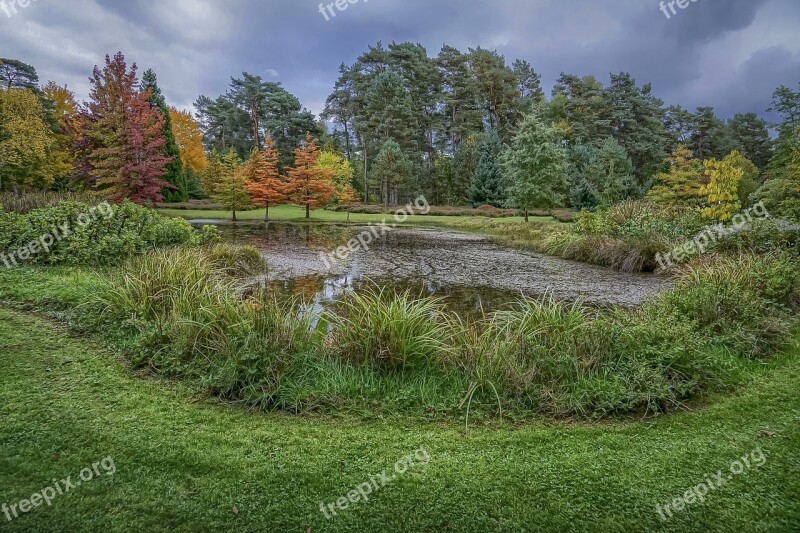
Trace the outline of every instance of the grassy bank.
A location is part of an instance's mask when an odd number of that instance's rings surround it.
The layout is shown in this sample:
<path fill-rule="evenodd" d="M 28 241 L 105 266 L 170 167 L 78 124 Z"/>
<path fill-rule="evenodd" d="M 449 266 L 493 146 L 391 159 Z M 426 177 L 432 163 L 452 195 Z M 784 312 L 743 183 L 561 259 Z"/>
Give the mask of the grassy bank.
<path fill-rule="evenodd" d="M 0 502 L 15 503 L 52 483 L 110 455 L 116 464 L 116 474 L 91 481 L 9 523 L 0 515 L 3 530 L 182 531 L 197 530 L 380 531 L 572 530 L 576 531 L 681 530 L 792 530 L 800 528 L 800 457 L 796 443 L 800 437 L 800 350 L 769 361 L 761 375 L 737 395 L 711 401 L 709 408 L 651 421 L 592 425 L 533 423 L 518 427 L 507 423 L 474 428 L 466 435 L 461 425 L 399 420 L 374 420 L 253 414 L 200 398 L 187 386 L 130 370 L 119 358 L 87 339 L 75 337 L 30 314 L 2 309 L 0 315 L 3 375 L 0 391 Z M 328 521 L 320 511 L 320 502 L 332 502 L 421 446 L 431 455 L 429 465 L 415 468 Z M 664 522 L 656 509 L 760 446 L 767 462 L 742 474 Z"/>
<path fill-rule="evenodd" d="M 715 258 L 686 271 L 674 289 L 655 298 L 638 309 L 599 310 L 543 299 L 522 301 L 512 309 L 469 323 L 444 310 L 438 300 L 376 290 L 350 296 L 320 316 L 303 309 L 302 302 L 279 302 L 269 293 L 257 291 L 243 298 L 237 287 L 237 276 L 262 268 L 260 256 L 254 249 L 217 245 L 211 247 L 166 249 L 145 254 L 117 268 L 99 272 L 81 268 L 45 268 L 0 271 L 0 298 L 29 303 L 50 312 L 57 311 L 83 330 L 100 334 L 117 345 L 133 365 L 185 380 L 209 394 L 249 407 L 269 411 L 344 413 L 372 416 L 409 415 L 441 419 L 548 416 L 594 418 L 635 413 L 645 415 L 674 410 L 716 391 L 732 391 L 758 374 L 761 363 L 783 347 L 798 304 L 797 262 L 785 256 L 742 256 L 729 260 Z"/>
<path fill-rule="evenodd" d="M 385 220 L 389 223 L 394 223 L 393 215 L 362 213 L 349 213 L 341 211 L 317 210 L 311 213 L 311 223 L 345 223 L 357 224 L 378 223 Z M 466 216 L 439 216 L 418 214 L 407 218 L 402 225 L 429 226 L 447 226 L 470 221 L 489 220 L 494 220 L 499 223 L 519 223 L 524 222 L 524 217 L 507 217 L 495 219 L 488 219 L 484 217 Z M 231 211 L 203 209 L 179 209 L 159 208 L 159 213 L 169 217 L 176 217 L 191 220 L 201 219 L 206 220 L 219 220 L 230 221 L 232 217 Z M 305 210 L 295 206 L 284 205 L 270 208 L 270 220 L 276 222 L 309 222 L 305 218 Z M 237 218 L 244 222 L 263 221 L 265 213 L 263 209 L 237 212 Z M 531 221 L 546 222 L 555 222 L 552 217 L 532 217 Z"/>

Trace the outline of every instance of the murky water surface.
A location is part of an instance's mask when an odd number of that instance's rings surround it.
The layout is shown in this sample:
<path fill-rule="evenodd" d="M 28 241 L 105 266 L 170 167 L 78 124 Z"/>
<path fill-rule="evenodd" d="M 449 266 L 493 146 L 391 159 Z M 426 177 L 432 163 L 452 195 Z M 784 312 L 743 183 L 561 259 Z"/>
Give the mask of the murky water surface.
<path fill-rule="evenodd" d="M 267 225 L 224 225 L 219 228 L 225 242 L 255 245 L 268 259 L 269 273 L 261 282 L 280 293 L 298 295 L 310 303 L 323 307 L 336 300 L 348 289 L 359 289 L 371 284 L 386 286 L 399 291 L 410 289 L 416 294 L 429 294 L 443 297 L 447 305 L 457 311 L 469 314 L 505 308 L 517 301 L 521 295 L 535 296 L 550 292 L 556 298 L 568 300 L 583 299 L 587 304 L 635 306 L 644 299 L 668 288 L 667 279 L 649 274 L 629 274 L 539 254 L 521 251 L 498 245 L 483 236 L 438 229 L 394 228 L 382 235 L 373 227 L 355 226 L 284 224 L 271 223 Z M 329 254 L 359 235 L 366 241 L 373 240 L 367 247 L 360 246 L 344 259 L 335 259 Z"/>

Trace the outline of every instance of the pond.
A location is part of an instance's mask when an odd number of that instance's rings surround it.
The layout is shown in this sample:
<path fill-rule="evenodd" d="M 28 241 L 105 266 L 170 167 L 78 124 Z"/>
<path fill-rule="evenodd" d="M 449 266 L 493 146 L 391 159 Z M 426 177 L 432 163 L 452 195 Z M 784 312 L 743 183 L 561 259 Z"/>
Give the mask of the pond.
<path fill-rule="evenodd" d="M 324 307 L 337 300 L 348 288 L 357 290 L 370 285 L 386 286 L 396 291 L 410 290 L 415 294 L 440 296 L 448 307 L 461 313 L 476 314 L 506 308 L 524 295 L 534 297 L 548 293 L 557 299 L 582 301 L 595 306 L 637 306 L 643 299 L 669 288 L 668 279 L 650 274 L 632 274 L 497 245 L 485 236 L 446 230 L 401 227 L 379 231 L 376 226 L 352 226 L 325 224 L 262 223 L 258 224 L 219 225 L 223 241 L 239 244 L 250 244 L 261 250 L 268 262 L 269 274 L 257 281 L 280 294 L 299 296 L 313 306 Z M 367 243 L 341 259 L 331 253 L 358 236 Z"/>

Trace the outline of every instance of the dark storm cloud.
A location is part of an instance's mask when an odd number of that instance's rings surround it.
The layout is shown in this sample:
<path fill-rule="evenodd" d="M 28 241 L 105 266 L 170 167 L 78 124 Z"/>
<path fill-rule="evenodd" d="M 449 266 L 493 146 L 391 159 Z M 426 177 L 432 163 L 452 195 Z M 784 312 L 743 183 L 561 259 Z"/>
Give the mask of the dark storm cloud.
<path fill-rule="evenodd" d="M 339 64 L 351 62 L 372 43 L 410 40 L 424 44 L 432 56 L 446 43 L 462 49 L 481 46 L 502 52 L 510 62 L 516 58 L 528 59 L 541 74 L 548 91 L 561 72 L 592 74 L 607 84 L 609 72 L 629 71 L 640 83 L 651 82 L 655 93 L 669 104 L 678 103 L 690 108 L 712 104 L 723 117 L 750 110 L 764 114 L 775 86 L 800 82 L 800 37 L 794 29 L 800 20 L 800 3 L 793 0 L 698 0 L 667 19 L 659 9 L 659 0 L 530 0 L 487 0 L 471 3 L 452 0 L 359 0 L 326 21 L 314 0 L 173 0 L 169 2 L 101 0 L 38 0 L 9 19 L 0 10 L 0 56 L 14 57 L 35 65 L 43 78 L 69 84 L 82 98 L 88 95 L 87 79 L 93 65 L 101 63 L 104 54 L 121 50 L 142 68 L 153 67 L 170 102 L 188 107 L 200 93 L 215 96 L 225 90 L 231 76 L 247 71 L 271 80 L 280 81 L 308 107 L 318 113 L 336 78 Z"/>

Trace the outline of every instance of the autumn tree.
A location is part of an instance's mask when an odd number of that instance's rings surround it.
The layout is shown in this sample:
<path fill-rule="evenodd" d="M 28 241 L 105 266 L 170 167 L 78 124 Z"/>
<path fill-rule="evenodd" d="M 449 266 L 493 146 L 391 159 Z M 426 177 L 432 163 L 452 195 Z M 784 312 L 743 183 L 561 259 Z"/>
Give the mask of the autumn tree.
<path fill-rule="evenodd" d="M 289 200 L 294 203 L 305 207 L 306 218 L 310 218 L 310 210 L 322 207 L 336 194 L 336 188 L 333 182 L 334 172 L 329 169 L 318 166 L 320 152 L 316 139 L 307 134 L 305 142 L 295 150 L 295 165 L 288 172 L 287 190 Z"/>
<path fill-rule="evenodd" d="M 174 136 L 179 149 L 183 167 L 190 170 L 196 174 L 200 175 L 208 167 L 208 160 L 203 143 L 203 135 L 198 123 L 189 112 L 180 110 L 174 107 L 169 107 L 169 114 L 171 119 Z"/>
<path fill-rule="evenodd" d="M 28 89 L 0 90 L 0 188 L 12 185 L 42 187 L 50 185 L 57 171 L 53 164 L 51 153 L 56 147 L 56 140 L 47 123 L 43 106 L 38 96 Z"/>
<path fill-rule="evenodd" d="M 655 176 L 656 184 L 647 194 L 646 199 L 655 202 L 665 204 L 687 206 L 700 206 L 703 202 L 703 195 L 701 191 L 703 184 L 703 166 L 698 160 L 694 159 L 692 151 L 685 145 L 679 145 L 667 160 L 669 171 L 660 173 Z"/>
<path fill-rule="evenodd" d="M 732 164 L 730 159 L 719 160 L 713 159 L 704 161 L 704 173 L 709 183 L 700 188 L 700 194 L 707 198 L 706 206 L 700 210 L 704 218 L 715 221 L 726 221 L 731 219 L 736 212 L 742 207 L 738 197 L 739 184 L 745 172 Z"/>
<path fill-rule="evenodd" d="M 212 198 L 223 206 L 225 210 L 232 211 L 232 221 L 237 222 L 237 212 L 245 209 L 251 206 L 251 200 L 247 188 L 247 177 L 246 168 L 243 167 L 237 153 L 231 149 L 222 158 L 220 164 L 220 181 L 215 184 L 213 189 Z"/>
<path fill-rule="evenodd" d="M 333 182 L 336 189 L 336 193 L 333 199 L 334 203 L 340 204 L 357 202 L 359 198 L 352 184 L 354 176 L 354 170 L 351 163 L 347 160 L 339 153 L 331 149 L 326 149 L 321 151 L 317 166 L 320 168 L 328 169 L 333 172 Z"/>
<path fill-rule="evenodd" d="M 162 178 L 173 186 L 162 191 L 167 201 L 176 202 L 186 201 L 188 197 L 187 188 L 180 151 L 173 131 L 171 117 L 165 98 L 158 84 L 156 74 L 152 69 L 148 69 L 142 76 L 141 91 L 147 94 L 147 99 L 152 108 L 161 115 L 163 119 L 162 134 L 164 138 L 163 155 L 170 160 Z"/>
<path fill-rule="evenodd" d="M 271 138 L 267 137 L 264 142 L 264 149 L 260 152 L 254 149 L 249 160 L 245 165 L 246 187 L 254 205 L 265 208 L 265 221 L 269 221 L 269 206 L 274 205 L 280 205 L 286 201 L 286 184 L 279 174 L 279 155 Z"/>
<path fill-rule="evenodd" d="M 106 56 L 104 69 L 95 66 L 91 80 L 90 102 L 87 107 L 84 133 L 92 146 L 88 156 L 91 176 L 95 179 L 95 187 L 112 201 L 119 202 L 127 198 L 136 203 L 158 202 L 163 200 L 162 189 L 173 188 L 171 184 L 162 179 L 172 159 L 164 155 L 165 140 L 163 134 L 164 116 L 150 105 L 148 92 L 139 92 L 135 64 L 129 70 L 123 54 L 119 52 L 113 58 Z"/>

